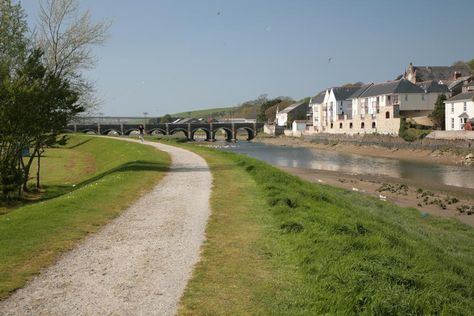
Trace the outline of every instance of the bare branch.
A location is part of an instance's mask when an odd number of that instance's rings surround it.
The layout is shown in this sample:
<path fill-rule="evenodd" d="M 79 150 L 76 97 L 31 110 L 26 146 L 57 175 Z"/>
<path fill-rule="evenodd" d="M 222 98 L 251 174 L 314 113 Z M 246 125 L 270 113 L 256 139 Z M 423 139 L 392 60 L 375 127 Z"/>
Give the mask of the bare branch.
<path fill-rule="evenodd" d="M 92 51 L 92 47 L 103 44 L 106 41 L 111 22 L 105 20 L 94 23 L 91 19 L 90 11 L 80 12 L 78 0 L 40 0 L 39 29 L 37 39 L 37 44 L 45 53 L 44 57 L 47 67 L 53 74 L 62 76 L 68 79 L 72 85 L 77 87 L 81 94 L 88 95 L 87 99 L 93 99 L 89 96 L 93 93 L 93 85 L 89 83 L 84 85 L 85 80 L 81 77 L 82 71 L 94 67 L 96 61 Z"/>

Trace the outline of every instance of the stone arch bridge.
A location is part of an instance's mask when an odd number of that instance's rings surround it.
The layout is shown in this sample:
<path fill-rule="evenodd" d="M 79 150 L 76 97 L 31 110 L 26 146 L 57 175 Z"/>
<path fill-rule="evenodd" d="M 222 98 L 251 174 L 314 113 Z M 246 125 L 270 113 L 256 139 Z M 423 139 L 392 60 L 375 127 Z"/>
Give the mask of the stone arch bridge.
<path fill-rule="evenodd" d="M 206 136 L 206 141 L 215 141 L 217 133 L 221 131 L 224 133 L 227 141 L 236 141 L 238 131 L 246 132 L 247 136 L 247 140 L 251 140 L 257 135 L 257 131 L 263 127 L 264 123 L 186 123 L 182 124 L 166 123 L 161 124 L 145 124 L 145 130 L 147 135 L 173 135 L 181 132 L 188 140 L 195 140 L 195 134 L 199 131 L 204 132 Z M 138 124 L 124 124 L 118 123 L 114 124 L 104 123 L 87 124 L 73 123 L 67 126 L 65 132 L 71 132 L 94 133 L 100 135 L 116 134 L 123 135 L 129 135 L 138 132 Z"/>

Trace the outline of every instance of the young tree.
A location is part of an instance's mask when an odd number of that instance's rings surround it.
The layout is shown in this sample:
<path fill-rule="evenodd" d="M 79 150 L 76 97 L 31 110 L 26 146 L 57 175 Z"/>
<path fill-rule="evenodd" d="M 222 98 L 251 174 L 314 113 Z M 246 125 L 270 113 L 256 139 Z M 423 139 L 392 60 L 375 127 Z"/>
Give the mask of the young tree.
<path fill-rule="evenodd" d="M 92 112 L 100 101 L 94 95 L 94 84 L 82 77 L 82 70 L 92 68 L 95 64 L 95 58 L 92 52 L 94 46 L 103 44 L 107 37 L 107 33 L 111 24 L 107 21 L 100 21 L 94 24 L 91 20 L 91 15 L 89 11 L 81 12 L 79 8 L 79 0 L 41 0 L 37 41 L 39 46 L 44 51 L 44 58 L 47 69 L 54 75 L 67 79 L 71 85 L 79 94 L 81 104 Z"/>
<path fill-rule="evenodd" d="M 40 168 L 41 158 L 45 148 L 58 144 L 63 144 L 67 138 L 59 136 L 69 121 L 84 110 L 82 106 L 78 101 L 78 94 L 70 85 L 68 81 L 56 74 L 49 73 L 46 68 L 42 63 L 42 52 L 39 50 L 34 50 L 30 55 L 25 65 L 19 72 L 19 83 L 20 89 L 16 93 L 18 101 L 24 109 L 24 114 L 20 119 L 19 123 L 27 136 L 28 147 L 32 149 L 32 154 L 26 162 L 22 159 L 21 162 L 25 176 L 23 187 L 27 189 L 26 184 L 27 184 L 29 172 L 34 158 L 37 158 L 37 188 L 40 188 Z"/>
<path fill-rule="evenodd" d="M 442 95 L 439 95 L 435 104 L 434 110 L 430 116 L 432 119 L 434 123 L 435 128 L 442 129 L 440 130 L 445 130 L 445 105 L 444 101 L 447 99 L 445 95 L 441 94 Z"/>

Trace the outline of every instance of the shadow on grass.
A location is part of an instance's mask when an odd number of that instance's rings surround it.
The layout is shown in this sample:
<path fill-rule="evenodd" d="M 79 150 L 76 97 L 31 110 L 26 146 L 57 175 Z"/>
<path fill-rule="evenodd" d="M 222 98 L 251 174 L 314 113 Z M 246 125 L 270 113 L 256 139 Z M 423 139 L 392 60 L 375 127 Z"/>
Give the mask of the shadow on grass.
<path fill-rule="evenodd" d="M 23 206 L 53 199 L 74 191 L 97 181 L 107 176 L 115 173 L 126 172 L 148 171 L 161 172 L 167 172 L 170 170 L 168 166 L 161 163 L 138 160 L 139 161 L 129 162 L 118 166 L 107 171 L 96 175 L 73 186 L 71 185 L 49 185 L 42 187 L 46 192 L 37 199 L 33 200 L 22 200 L 12 204 L 0 204 L 0 207 L 4 207 L 4 211 L 0 210 L 0 216 L 8 213 L 18 208 Z"/>
<path fill-rule="evenodd" d="M 85 140 L 74 145 L 70 146 L 67 146 L 66 144 L 65 148 L 70 149 L 74 149 L 83 145 L 91 141 L 92 139 L 93 138 L 89 138 Z"/>

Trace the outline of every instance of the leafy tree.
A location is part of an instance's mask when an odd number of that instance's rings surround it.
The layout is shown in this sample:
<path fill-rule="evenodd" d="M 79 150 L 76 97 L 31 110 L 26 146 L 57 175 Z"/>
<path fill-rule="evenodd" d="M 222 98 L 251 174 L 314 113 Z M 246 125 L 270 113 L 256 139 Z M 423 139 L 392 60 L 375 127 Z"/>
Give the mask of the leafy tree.
<path fill-rule="evenodd" d="M 359 87 L 364 85 L 364 83 L 359 81 L 358 82 L 352 83 L 347 83 L 343 85 L 343 87 L 348 88 L 355 87 Z"/>
<path fill-rule="evenodd" d="M 434 109 L 431 115 L 430 116 L 434 123 L 435 128 L 437 128 L 443 130 L 445 129 L 445 105 L 444 101 L 447 99 L 445 95 L 441 94 L 442 95 L 439 95 L 436 101 Z"/>
<path fill-rule="evenodd" d="M 471 72 L 474 76 L 474 59 L 472 59 L 466 63 L 470 69 Z"/>
<path fill-rule="evenodd" d="M 170 114 L 168 114 L 164 115 L 164 116 L 160 118 L 160 123 L 170 123 L 174 120 L 173 119 Z"/>
<path fill-rule="evenodd" d="M 260 106 L 259 113 L 257 117 L 257 120 L 261 122 L 267 122 L 268 120 L 268 119 L 265 112 L 271 107 L 281 102 L 282 102 L 282 100 L 278 98 L 270 100 L 269 100 L 264 103 Z"/>
<path fill-rule="evenodd" d="M 48 72 L 45 66 L 41 63 L 42 52 L 38 50 L 34 50 L 31 54 L 24 68 L 20 73 L 21 82 L 26 85 L 27 92 L 22 101 L 24 105 L 29 108 L 28 115 L 24 115 L 22 119 L 23 124 L 28 124 L 28 137 L 29 145 L 33 152 L 27 163 L 23 165 L 26 177 L 29 173 L 29 170 L 34 157 L 36 156 L 38 165 L 36 179 L 37 177 L 37 188 L 40 188 L 40 166 L 41 158 L 45 148 L 60 144 L 65 144 L 67 139 L 65 136 L 59 137 L 64 127 L 72 119 L 78 114 L 84 111 L 84 107 L 78 101 L 78 92 L 70 85 L 68 81 L 56 74 Z M 26 188 L 26 179 L 24 183 L 24 188 Z"/>

